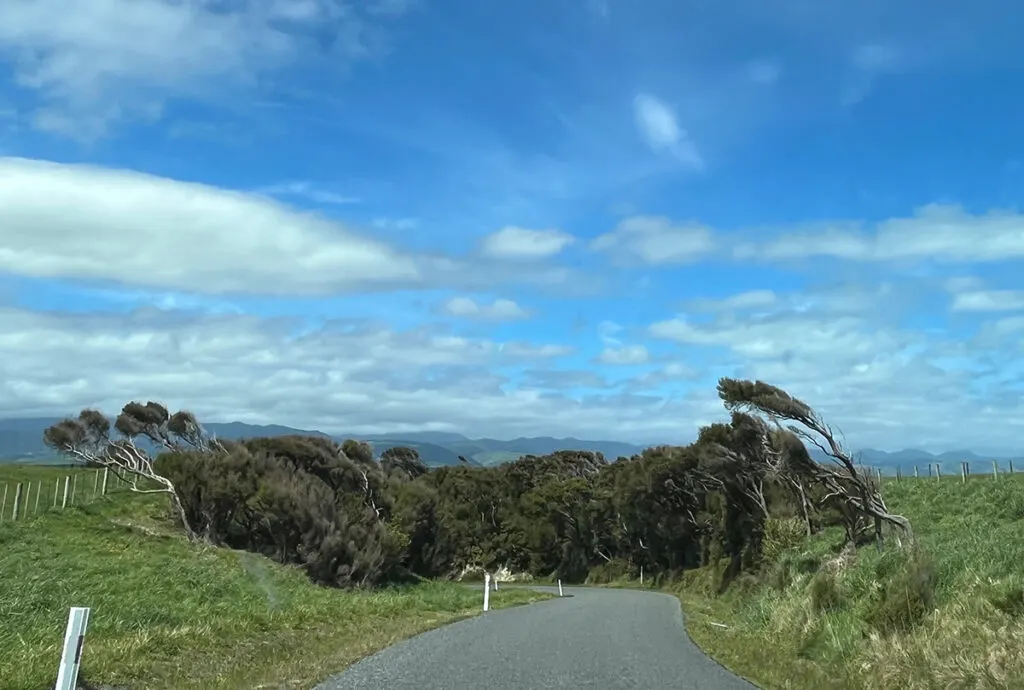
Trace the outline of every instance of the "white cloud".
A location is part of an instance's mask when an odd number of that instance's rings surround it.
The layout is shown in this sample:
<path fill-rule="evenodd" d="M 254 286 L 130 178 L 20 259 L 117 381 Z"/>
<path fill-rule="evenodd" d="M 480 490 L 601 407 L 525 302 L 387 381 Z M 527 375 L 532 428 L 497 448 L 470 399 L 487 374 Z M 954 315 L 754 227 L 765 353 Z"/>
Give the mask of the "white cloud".
<path fill-rule="evenodd" d="M 536 359 L 544 359 L 560 357 L 569 355 L 574 352 L 574 348 L 568 345 L 548 344 L 538 346 L 528 343 L 520 341 L 513 341 L 501 345 L 499 351 L 507 355 L 514 357 Z"/>
<path fill-rule="evenodd" d="M 344 195 L 317 187 L 309 181 L 291 181 L 283 183 L 261 187 L 255 190 L 258 193 L 276 197 L 281 196 L 286 198 L 291 197 L 303 198 L 318 204 L 343 205 L 358 204 L 361 200 L 357 197 Z"/>
<path fill-rule="evenodd" d="M 791 307 L 773 315 L 760 317 L 724 315 L 711 322 L 696 323 L 681 317 L 653 323 L 648 330 L 653 337 L 676 342 L 689 361 L 702 361 L 706 370 L 771 382 L 812 404 L 831 423 L 843 431 L 853 449 L 868 447 L 888 448 L 917 447 L 938 451 L 969 447 L 979 452 L 1018 452 L 1016 438 L 1024 426 L 1024 399 L 1019 395 L 1024 369 L 1018 362 L 1024 321 L 1007 319 L 986 324 L 980 337 L 973 339 L 941 329 L 921 330 L 901 327 L 878 318 L 886 309 L 886 299 L 880 296 L 873 307 L 855 315 L 818 311 L 800 312 Z M 633 384 L 641 388 L 662 383 L 654 376 L 649 384 L 640 377 Z M 784 303 L 816 302 L 812 295 L 800 300 L 788 296 Z"/>
<path fill-rule="evenodd" d="M 182 183 L 133 172 L 8 158 L 0 160 L 0 219 L 4 240 L 0 250 L 0 270 L 32 277 L 52 278 L 105 279 L 161 289 L 215 293 L 322 294 L 390 283 L 419 281 L 422 273 L 413 258 L 382 243 L 347 231 L 344 227 L 313 214 L 299 212 L 266 198 L 189 183 Z"/>
<path fill-rule="evenodd" d="M 392 229 L 400 231 L 406 231 L 414 229 L 420 224 L 417 218 L 404 217 L 398 218 L 390 218 L 382 217 L 380 218 L 375 218 L 372 222 L 375 227 L 383 229 Z"/>
<path fill-rule="evenodd" d="M 841 103 L 848 106 L 857 104 L 868 95 L 879 76 L 897 71 L 901 68 L 904 58 L 898 47 L 890 44 L 876 43 L 866 43 L 856 47 L 849 58 L 853 73 L 841 94 Z"/>
<path fill-rule="evenodd" d="M 675 224 L 668 218 L 657 216 L 635 216 L 621 221 L 613 231 L 599 236 L 590 245 L 592 250 L 611 253 L 619 259 L 635 258 L 649 264 L 672 264 L 689 263 L 716 248 L 714 234 L 706 227 L 694 224 Z"/>
<path fill-rule="evenodd" d="M 678 362 L 671 362 L 655 370 L 642 373 L 630 379 L 626 385 L 627 390 L 634 392 L 642 392 L 655 390 L 667 385 L 672 385 L 682 381 L 692 381 L 701 378 L 700 373 L 686 364 Z"/>
<path fill-rule="evenodd" d="M 598 359 L 602 364 L 619 365 L 634 365 L 646 363 L 650 358 L 649 350 L 644 345 L 630 345 L 619 347 L 609 347 L 604 349 L 599 355 Z"/>
<path fill-rule="evenodd" d="M 485 320 L 501 321 L 516 320 L 528 317 L 529 313 L 515 302 L 507 299 L 497 299 L 489 304 L 478 303 L 469 297 L 452 297 L 444 303 L 443 308 L 444 312 L 453 316 Z"/>
<path fill-rule="evenodd" d="M 0 157 L 0 227 L 4 230 L 0 251 L 0 270 L 28 277 L 110 281 L 154 290 L 212 294 L 319 295 L 409 287 L 438 287 L 484 291 L 503 283 L 525 283 L 581 292 L 593 289 L 601 277 L 565 267 L 535 263 L 528 272 L 515 264 L 486 257 L 469 260 L 432 253 L 411 254 L 315 213 L 302 211 L 265 196 L 166 179 L 131 171 Z M 494 248 L 511 251 L 516 245 L 506 236 Z M 408 229 L 411 222 L 402 222 L 395 228 Z M 533 245 L 536 260 L 544 258 Z"/>
<path fill-rule="evenodd" d="M 259 76 L 296 63 L 329 44 L 333 64 L 371 56 L 383 49 L 382 36 L 370 11 L 360 15 L 354 5 L 340 0 L 247 0 L 243 2 L 144 0 L 4 0 L 0 5 L 0 55 L 11 59 L 17 84 L 38 94 L 40 106 L 34 117 L 37 127 L 86 140 L 102 135 L 110 122 L 126 119 L 158 117 L 167 98 L 218 98 L 225 89 L 255 86 Z"/>
<path fill-rule="evenodd" d="M 754 309 L 771 307 L 778 303 L 778 296 L 774 291 L 766 289 L 758 289 L 732 295 L 721 299 L 699 298 L 691 300 L 687 303 L 688 307 L 696 311 L 710 311 L 708 312 Z"/>
<path fill-rule="evenodd" d="M 680 126 L 672 109 L 664 102 L 652 95 L 640 93 L 634 98 L 633 105 L 635 122 L 641 136 L 647 145 L 657 151 L 666 151 L 679 158 L 681 162 L 697 170 L 703 169 L 705 163 L 691 140 L 687 131 Z"/>
<path fill-rule="evenodd" d="M 1024 216 L 1010 211 L 994 211 L 981 215 L 971 214 L 954 205 L 932 204 L 919 209 L 912 217 L 888 219 L 877 224 L 869 231 L 852 222 L 839 227 L 831 226 L 800 233 L 788 233 L 764 242 L 748 242 L 734 249 L 735 257 L 747 259 L 781 260 L 823 257 L 863 261 L 890 261 L 911 259 L 956 262 L 998 261 L 1024 258 Z"/>
<path fill-rule="evenodd" d="M 967 311 L 980 312 L 1024 310 L 1024 291 L 1016 290 L 980 290 L 955 293 L 951 307 L 952 311 Z"/>
<path fill-rule="evenodd" d="M 746 358 L 771 359 L 800 355 L 826 356 L 832 351 L 841 351 L 847 358 L 882 351 L 883 346 L 892 350 L 905 346 L 907 342 L 883 331 L 873 334 L 866 330 L 864 320 L 858 317 L 842 316 L 826 318 L 793 315 L 760 319 L 747 318 L 723 320 L 711 325 L 695 324 L 682 317 L 656 322 L 649 327 L 651 336 L 687 344 L 725 347 Z"/>
<path fill-rule="evenodd" d="M 608 320 L 604 320 L 598 324 L 597 329 L 600 340 L 607 347 L 618 347 L 623 344 L 616 336 L 623 330 L 623 326 L 615 322 Z"/>
<path fill-rule="evenodd" d="M 524 435 L 574 435 L 593 438 L 656 439 L 677 437 L 679 419 L 704 419 L 721 408 L 712 397 L 675 402 L 665 409 L 662 400 L 640 405 L 615 394 L 588 397 L 587 404 L 546 388 L 515 387 L 501 372 L 515 366 L 533 366 L 572 351 L 559 344 L 504 343 L 439 334 L 423 329 L 396 331 L 366 324 L 305 329 L 292 320 L 266 320 L 245 316 L 202 317 L 146 310 L 126 315 L 37 314 L 7 309 L 0 312 L 0 417 L 70 414 L 87 405 L 114 412 L 131 399 L 159 399 L 171 406 L 192 408 L 203 420 L 285 424 L 331 432 L 361 434 L 430 428 L 509 438 Z"/>
<path fill-rule="evenodd" d="M 548 258 L 558 254 L 575 241 L 571 235 L 555 229 L 538 230 L 507 226 L 485 237 L 481 244 L 481 251 L 484 256 L 497 259 L 539 259 Z"/>

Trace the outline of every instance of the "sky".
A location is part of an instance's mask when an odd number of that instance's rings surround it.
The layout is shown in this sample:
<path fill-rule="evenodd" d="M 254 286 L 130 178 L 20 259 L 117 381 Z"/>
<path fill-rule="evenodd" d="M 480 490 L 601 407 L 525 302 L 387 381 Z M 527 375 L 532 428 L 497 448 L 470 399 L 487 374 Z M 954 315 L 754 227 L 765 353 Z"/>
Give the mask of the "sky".
<path fill-rule="evenodd" d="M 500 438 L 547 435 L 653 443 L 688 443 L 700 426 L 727 418 L 714 388 L 719 376 L 766 380 L 807 401 L 856 448 L 1020 453 L 1024 423 L 1024 90 L 1018 88 L 1024 62 L 1024 9 L 1009 0 L 938 5 L 922 0 L 721 0 L 712 4 L 674 0 L 113 0 L 4 0 L 0 5 L 0 417 L 65 415 L 89 406 L 115 412 L 129 400 L 158 400 L 207 420 L 276 423 L 356 435 L 433 429 Z"/>

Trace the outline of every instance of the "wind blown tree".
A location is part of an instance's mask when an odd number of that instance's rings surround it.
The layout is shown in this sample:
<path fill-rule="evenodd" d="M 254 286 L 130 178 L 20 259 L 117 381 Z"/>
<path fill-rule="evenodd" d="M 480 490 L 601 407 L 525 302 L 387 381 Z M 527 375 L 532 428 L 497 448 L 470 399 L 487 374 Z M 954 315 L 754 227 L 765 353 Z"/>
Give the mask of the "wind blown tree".
<path fill-rule="evenodd" d="M 813 408 L 779 388 L 764 382 L 721 378 L 718 384 L 718 393 L 729 412 L 746 412 L 762 416 L 749 418 L 760 424 L 764 459 L 772 464 L 774 470 L 792 480 L 805 476 L 823 487 L 825 494 L 823 502 L 837 501 L 855 517 L 873 520 L 876 543 L 880 549 L 883 544 L 882 525 L 887 523 L 898 528 L 912 541 L 914 532 L 908 519 L 889 511 L 875 481 L 870 475 L 859 470 L 850 453 L 844 449 L 833 430 Z M 832 464 L 818 464 L 806 453 L 795 452 L 791 443 L 781 448 L 779 432 L 786 430 L 822 451 Z M 847 524 L 847 538 L 852 541 L 856 538 L 857 526 Z M 773 430 L 765 420 L 775 426 Z M 783 429 L 783 422 L 790 423 Z"/>
<path fill-rule="evenodd" d="M 373 586 L 418 577 L 459 577 L 471 570 L 505 568 L 517 574 L 596 582 L 640 574 L 660 581 L 700 567 L 701 581 L 722 591 L 743 574 L 761 571 L 790 543 L 779 539 L 779 525 L 801 518 L 809 534 L 822 521 L 842 520 L 852 543 L 873 525 L 880 546 L 883 524 L 896 525 L 912 537 L 909 521 L 888 511 L 873 477 L 859 469 L 829 426 L 805 403 L 766 383 L 722 378 L 717 389 L 730 418 L 701 429 L 691 445 L 650 447 L 635 456 L 610 463 L 599 453 L 568 449 L 485 468 L 468 462 L 428 469 L 413 448 L 396 447 L 385 450 L 377 462 L 372 446 L 360 441 L 296 435 L 217 442 L 206 435 L 190 412 L 170 413 L 159 403 L 128 403 L 113 424 L 99 412 L 88 409 L 45 430 L 45 442 L 63 455 L 112 470 L 138 492 L 167 492 L 189 539 L 257 553 L 302 568 L 314 582 L 343 587 Z M 809 455 L 808 447 L 821 449 L 833 462 L 818 463 Z"/>
<path fill-rule="evenodd" d="M 208 437 L 191 412 L 181 411 L 171 414 L 164 406 L 154 402 L 141 403 L 131 402 L 124 406 L 114 425 L 119 436 L 112 438 L 110 421 L 99 411 L 90 409 L 82 410 L 77 418 L 67 418 L 46 429 L 43 436 L 46 445 L 64 456 L 81 461 L 88 466 L 106 468 L 124 481 L 132 491 L 139 493 L 167 493 L 188 537 L 192 541 L 197 538 L 173 482 L 154 469 L 154 458 L 136 442 L 140 436 L 160 448 L 173 451 L 190 450 L 206 452 L 224 449 L 217 441 Z M 158 488 L 139 487 L 139 479 L 158 485 Z"/>

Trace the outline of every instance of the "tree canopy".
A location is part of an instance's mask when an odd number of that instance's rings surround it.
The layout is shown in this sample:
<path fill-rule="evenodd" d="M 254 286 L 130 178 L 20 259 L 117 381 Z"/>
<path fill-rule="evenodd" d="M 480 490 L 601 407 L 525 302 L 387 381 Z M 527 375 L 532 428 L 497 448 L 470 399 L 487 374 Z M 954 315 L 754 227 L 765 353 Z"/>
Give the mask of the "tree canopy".
<path fill-rule="evenodd" d="M 125 475 L 137 489 L 169 492 L 177 517 L 191 538 L 263 554 L 302 567 L 317 582 L 340 586 L 367 586 L 414 577 L 457 577 L 472 569 L 507 569 L 536 576 L 555 576 L 570 582 L 646 572 L 658 577 L 705 565 L 718 565 L 723 588 L 742 572 L 759 568 L 765 556 L 764 537 L 773 520 L 797 521 L 808 533 L 830 524 L 842 524 L 850 541 L 860 540 L 870 529 L 880 541 L 884 523 L 911 535 L 907 520 L 889 513 L 871 476 L 858 468 L 830 428 L 810 406 L 771 384 L 722 378 L 717 388 L 730 419 L 700 429 L 695 443 L 684 446 L 658 446 L 611 462 L 598 453 L 567 450 L 484 468 L 467 464 L 428 470 L 414 448 L 388 448 L 377 460 L 370 445 L 350 439 L 341 444 L 323 437 L 288 436 L 227 442 L 209 438 L 193 415 L 186 411 L 171 413 L 159 403 L 127 403 L 113 425 L 98 411 L 86 410 L 47 429 L 43 439 L 59 452 Z M 832 462 L 817 463 L 806 444 L 820 448 Z"/>

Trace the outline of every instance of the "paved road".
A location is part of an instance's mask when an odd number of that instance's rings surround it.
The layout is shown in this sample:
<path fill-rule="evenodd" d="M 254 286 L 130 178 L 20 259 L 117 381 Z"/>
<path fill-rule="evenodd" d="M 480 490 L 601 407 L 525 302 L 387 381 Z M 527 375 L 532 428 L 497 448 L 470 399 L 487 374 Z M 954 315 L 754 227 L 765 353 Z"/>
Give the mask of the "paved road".
<path fill-rule="evenodd" d="M 566 597 L 491 612 L 416 636 L 360 661 L 336 677 L 318 685 L 316 690 L 546 690 L 550 689 L 641 690 L 753 690 L 754 686 L 730 673 L 702 653 L 684 632 L 679 600 L 667 594 L 613 589 L 566 588 Z"/>

